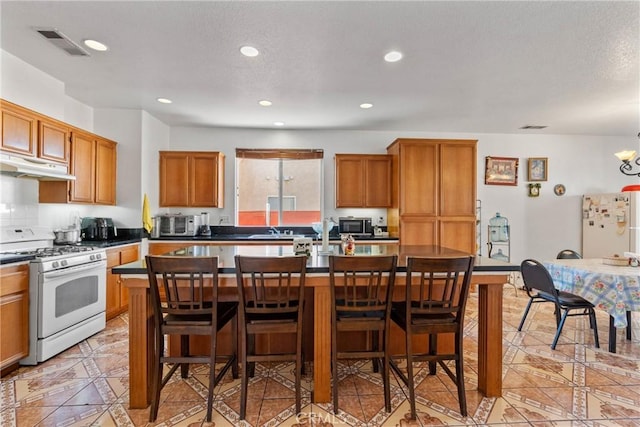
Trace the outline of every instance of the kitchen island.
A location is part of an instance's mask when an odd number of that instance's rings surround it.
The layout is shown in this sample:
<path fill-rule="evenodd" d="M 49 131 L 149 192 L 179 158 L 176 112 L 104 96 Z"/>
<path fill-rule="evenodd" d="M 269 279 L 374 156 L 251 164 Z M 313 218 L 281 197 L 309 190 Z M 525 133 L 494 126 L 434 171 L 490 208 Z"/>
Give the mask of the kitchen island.
<path fill-rule="evenodd" d="M 519 266 L 483 257 L 476 257 L 472 281 L 478 288 L 478 390 L 488 397 L 500 397 L 502 388 L 502 289 L 509 273 L 518 270 Z M 114 273 L 120 274 L 129 290 L 129 318 L 130 408 L 144 408 L 149 405 L 151 392 L 149 386 L 151 363 L 153 356 L 152 338 L 153 334 L 152 316 L 149 298 L 149 290 L 144 259 L 113 268 Z M 316 245 L 308 259 L 306 287 L 312 291 L 313 347 L 313 402 L 330 402 L 331 394 L 331 344 L 330 309 L 331 305 L 328 275 L 328 256 L 319 254 Z M 292 245 L 193 245 L 171 252 L 166 255 L 191 257 L 204 256 L 217 256 L 219 260 L 220 286 L 221 290 L 235 287 L 234 255 L 262 256 L 280 256 L 293 254 Z M 398 254 L 398 274 L 394 298 L 403 298 L 407 256 L 437 256 L 441 257 L 467 255 L 463 252 L 436 246 L 406 246 L 395 244 L 357 244 L 355 256 Z M 402 353 L 404 345 L 404 334 L 393 332 L 396 341 L 391 342 L 392 352 Z M 336 254 L 340 254 L 340 246 L 331 244 L 330 249 Z"/>

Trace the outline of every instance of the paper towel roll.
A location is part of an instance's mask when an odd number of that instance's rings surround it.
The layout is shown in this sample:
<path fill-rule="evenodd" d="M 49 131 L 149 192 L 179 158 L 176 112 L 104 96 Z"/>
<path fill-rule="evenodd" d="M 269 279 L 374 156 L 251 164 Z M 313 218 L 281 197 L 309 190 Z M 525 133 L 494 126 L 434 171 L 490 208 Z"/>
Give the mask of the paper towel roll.
<path fill-rule="evenodd" d="M 328 236 L 329 232 L 328 227 L 328 220 L 324 218 L 323 222 L 322 237 L 322 251 L 324 252 L 328 251 Z"/>

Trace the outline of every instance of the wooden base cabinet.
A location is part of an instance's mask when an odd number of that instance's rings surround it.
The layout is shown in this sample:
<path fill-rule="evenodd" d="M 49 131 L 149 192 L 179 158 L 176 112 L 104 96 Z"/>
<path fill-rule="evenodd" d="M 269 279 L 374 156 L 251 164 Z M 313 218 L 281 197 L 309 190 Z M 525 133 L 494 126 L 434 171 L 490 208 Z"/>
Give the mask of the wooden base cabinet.
<path fill-rule="evenodd" d="M 139 259 L 139 244 L 107 249 L 107 283 L 106 314 L 106 319 L 109 320 L 128 310 L 128 288 L 124 286 L 120 276 L 112 273 L 112 267 L 133 262 Z"/>
<path fill-rule="evenodd" d="M 0 269 L 0 371 L 4 374 L 9 372 L 18 367 L 18 361 L 29 354 L 29 269 L 28 264 L 6 266 Z"/>
<path fill-rule="evenodd" d="M 475 230 L 476 178 L 476 140 L 402 139 L 397 139 L 387 149 L 388 154 L 392 156 L 391 198 L 392 204 L 387 213 L 387 224 L 390 235 L 399 237 L 401 244 L 410 245 L 439 245 L 472 253 L 476 252 Z"/>

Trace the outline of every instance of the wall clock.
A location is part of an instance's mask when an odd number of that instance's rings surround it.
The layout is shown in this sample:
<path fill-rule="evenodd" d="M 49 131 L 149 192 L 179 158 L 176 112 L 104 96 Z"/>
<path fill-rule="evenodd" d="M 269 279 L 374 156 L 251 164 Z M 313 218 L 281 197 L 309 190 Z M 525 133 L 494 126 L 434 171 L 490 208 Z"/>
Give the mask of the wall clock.
<path fill-rule="evenodd" d="M 554 192 L 557 196 L 561 196 L 565 194 L 566 190 L 565 186 L 562 184 L 558 184 L 554 186 Z"/>

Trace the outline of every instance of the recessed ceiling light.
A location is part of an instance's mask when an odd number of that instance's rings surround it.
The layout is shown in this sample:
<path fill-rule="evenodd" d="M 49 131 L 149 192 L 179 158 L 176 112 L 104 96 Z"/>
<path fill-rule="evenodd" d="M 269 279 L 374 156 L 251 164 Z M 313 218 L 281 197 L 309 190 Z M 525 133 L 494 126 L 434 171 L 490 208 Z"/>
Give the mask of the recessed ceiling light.
<path fill-rule="evenodd" d="M 281 127 L 285 125 L 285 123 L 280 121 L 277 121 L 272 124 L 275 126 Z"/>
<path fill-rule="evenodd" d="M 272 102 L 268 100 L 260 100 L 259 103 L 259 105 L 266 107 L 271 106 L 272 104 Z"/>
<path fill-rule="evenodd" d="M 245 56 L 250 57 L 254 57 L 259 55 L 259 51 L 255 48 L 251 46 L 244 46 L 240 48 L 240 52 Z"/>
<path fill-rule="evenodd" d="M 99 51 L 107 51 L 108 47 L 104 44 L 98 41 L 90 39 L 86 39 L 83 43 L 88 47 L 94 50 Z"/>
<path fill-rule="evenodd" d="M 165 98 L 157 98 L 157 101 L 161 103 L 167 104 L 171 104 L 172 102 L 172 100 Z"/>
<path fill-rule="evenodd" d="M 385 53 L 384 60 L 387 62 L 396 62 L 402 59 L 403 55 L 401 52 L 397 51 L 391 51 L 386 54 Z"/>
<path fill-rule="evenodd" d="M 368 109 L 373 107 L 373 104 L 369 103 L 362 103 L 361 105 L 360 103 L 360 108 L 364 109 Z"/>

